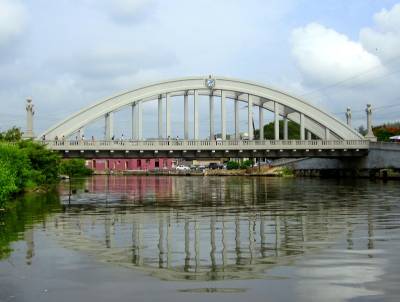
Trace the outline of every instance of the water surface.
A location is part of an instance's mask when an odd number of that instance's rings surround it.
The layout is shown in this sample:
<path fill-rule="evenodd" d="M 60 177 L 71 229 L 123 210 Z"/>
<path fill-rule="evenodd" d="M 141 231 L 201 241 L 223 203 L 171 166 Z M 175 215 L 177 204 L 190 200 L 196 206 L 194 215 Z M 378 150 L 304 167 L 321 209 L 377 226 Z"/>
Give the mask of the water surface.
<path fill-rule="evenodd" d="M 375 182 L 364 180 L 289 179 L 257 177 L 216 177 L 96 176 L 71 183 L 62 183 L 58 192 L 25 196 L 11 212 L 0 217 L 0 301 L 159 301 L 215 300 L 222 301 L 315 301 L 399 301 L 400 297 L 400 216 L 399 202 L 400 188 L 398 182 Z"/>

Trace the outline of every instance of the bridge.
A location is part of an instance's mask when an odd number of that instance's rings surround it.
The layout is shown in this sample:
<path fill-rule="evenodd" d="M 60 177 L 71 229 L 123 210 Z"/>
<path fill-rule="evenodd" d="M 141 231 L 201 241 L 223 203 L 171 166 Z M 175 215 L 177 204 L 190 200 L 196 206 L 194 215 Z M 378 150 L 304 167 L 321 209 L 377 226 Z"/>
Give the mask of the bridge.
<path fill-rule="evenodd" d="M 278 158 L 283 157 L 287 158 L 292 157 L 326 157 L 330 158 L 345 157 L 359 157 L 364 156 L 368 153 L 369 141 L 365 140 L 350 140 L 346 141 L 342 140 L 266 140 L 231 140 L 220 141 L 208 140 L 167 140 L 145 141 L 86 141 L 81 140 L 77 141 L 46 141 L 45 143 L 49 148 L 63 153 L 63 156 L 67 158 L 76 157 L 89 158 L 143 158 L 166 157 L 194 159 L 199 158 L 222 158 L 226 157 L 235 158 Z"/>
<path fill-rule="evenodd" d="M 257 83 L 230 78 L 210 77 L 190 77 L 149 84 L 100 101 L 74 114 L 42 133 L 41 138 L 48 148 L 60 152 L 66 157 L 83 157 L 88 158 L 111 157 L 173 157 L 178 158 L 263 157 L 362 157 L 368 153 L 370 141 L 374 140 L 371 123 L 371 106 L 367 108 L 369 134 L 365 137 L 351 128 L 351 111 L 347 111 L 347 124 L 321 109 L 299 98 L 282 91 Z M 114 113 L 130 106 L 132 115 L 131 124 L 132 136 L 128 139 L 114 140 Z M 143 103 L 157 101 L 157 120 L 158 138 L 149 139 L 143 136 Z M 178 98 L 183 98 L 183 139 L 171 139 L 171 102 Z M 82 139 L 86 126 L 101 119 L 104 120 L 104 139 Z M 199 106 L 205 99 L 208 107 L 208 139 L 199 139 Z M 264 137 L 264 116 L 267 111 L 273 113 L 274 137 Z M 234 133 L 227 133 L 227 101 L 234 102 Z M 247 134 L 241 133 L 239 109 L 241 104 L 245 104 L 247 111 Z M 218 139 L 215 131 L 215 104 L 218 100 L 221 115 Z M 28 117 L 28 127 L 27 132 L 33 135 L 32 122 L 32 105 L 29 100 L 27 107 Z M 289 122 L 297 124 L 300 133 L 298 139 L 293 139 L 293 134 L 289 132 Z M 255 138 L 254 114 L 258 112 L 258 134 Z M 191 114 L 193 132 L 189 134 L 189 120 Z M 193 105 L 193 112 L 189 115 L 189 100 Z"/>

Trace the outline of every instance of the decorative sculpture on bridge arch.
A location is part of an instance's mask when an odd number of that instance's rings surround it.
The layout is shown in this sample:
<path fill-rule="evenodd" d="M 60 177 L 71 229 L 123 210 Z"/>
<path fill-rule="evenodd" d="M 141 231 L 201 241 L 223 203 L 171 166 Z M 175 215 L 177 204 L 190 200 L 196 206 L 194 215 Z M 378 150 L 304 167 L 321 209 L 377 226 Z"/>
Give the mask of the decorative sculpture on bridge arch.
<path fill-rule="evenodd" d="M 235 101 L 235 137 L 239 139 L 239 102 L 246 102 L 248 110 L 248 138 L 253 139 L 253 130 L 252 119 L 254 106 L 274 112 L 275 116 L 275 138 L 279 140 L 279 119 L 284 118 L 284 139 L 288 139 L 287 126 L 287 120 L 300 124 L 301 139 L 305 140 L 305 131 L 307 130 L 322 139 L 353 140 L 366 139 L 347 125 L 328 113 L 300 99 L 282 91 L 276 90 L 261 84 L 241 80 L 222 77 L 188 77 L 179 79 L 169 80 L 151 84 L 108 98 L 81 110 L 46 131 L 42 134 L 48 139 L 72 135 L 90 123 L 101 118 L 105 118 L 106 124 L 106 138 L 110 140 L 112 133 L 112 113 L 128 106 L 132 106 L 132 127 L 133 139 L 143 139 L 142 132 L 142 102 L 158 100 L 158 124 L 159 138 L 168 138 L 171 134 L 170 105 L 171 98 L 177 96 L 184 96 L 184 138 L 189 139 L 188 97 L 192 96 L 194 100 L 194 116 L 193 120 L 194 126 L 194 139 L 199 139 L 199 120 L 198 111 L 200 95 L 206 95 L 210 97 L 209 113 L 212 117 L 214 113 L 214 97 L 221 97 L 221 133 L 222 139 L 226 139 L 226 99 L 231 99 Z M 263 138 L 263 127 L 264 123 L 263 114 L 264 110 L 259 110 L 259 127 Z M 162 101 L 164 97 L 166 99 L 165 126 L 164 130 Z M 210 119 L 210 138 L 213 139 L 214 125 L 214 119 Z"/>

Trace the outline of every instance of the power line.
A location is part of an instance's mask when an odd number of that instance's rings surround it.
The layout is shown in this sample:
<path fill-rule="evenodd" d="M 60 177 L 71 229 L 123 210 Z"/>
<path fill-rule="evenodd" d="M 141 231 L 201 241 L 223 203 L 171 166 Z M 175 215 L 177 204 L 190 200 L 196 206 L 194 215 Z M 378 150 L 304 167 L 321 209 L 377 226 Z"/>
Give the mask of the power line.
<path fill-rule="evenodd" d="M 324 87 L 318 88 L 305 93 L 300 95 L 300 97 L 316 93 L 316 92 L 321 91 L 335 87 L 339 86 L 342 84 L 347 82 L 358 78 L 375 70 L 387 65 L 387 64 L 400 59 L 400 56 L 396 56 L 384 62 L 383 62 L 379 65 L 374 65 L 376 66 L 370 68 L 365 71 L 342 80 L 326 86 Z M 383 77 L 394 74 L 398 72 L 400 72 L 400 70 L 384 75 Z"/>
<path fill-rule="evenodd" d="M 391 108 L 395 107 L 400 106 L 400 103 L 391 103 L 393 104 L 386 105 L 375 107 L 373 107 L 374 112 L 375 111 L 378 111 L 382 109 L 389 108 Z M 357 110 L 351 110 L 352 114 L 355 113 L 363 112 L 366 110 L 364 109 L 359 109 Z M 342 112 L 337 112 L 333 114 L 335 115 L 339 115 L 344 114 L 347 112 L 345 111 L 340 111 Z M 399 98 L 398 100 L 400 100 Z"/>

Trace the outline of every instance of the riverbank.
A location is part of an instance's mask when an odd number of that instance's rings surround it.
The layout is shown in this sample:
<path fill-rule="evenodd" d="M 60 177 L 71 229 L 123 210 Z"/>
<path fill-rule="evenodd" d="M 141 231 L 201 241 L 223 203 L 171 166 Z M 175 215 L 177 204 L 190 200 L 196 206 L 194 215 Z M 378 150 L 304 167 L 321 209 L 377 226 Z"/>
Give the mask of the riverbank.
<path fill-rule="evenodd" d="M 142 170 L 112 171 L 106 171 L 96 172 L 95 170 L 93 175 L 122 175 L 145 176 L 254 176 L 277 177 L 317 178 L 348 178 L 371 179 L 394 180 L 400 180 L 400 172 L 394 171 L 389 169 L 385 169 L 368 173 L 364 171 L 346 170 L 335 170 L 331 169 L 323 170 L 293 170 L 284 166 L 282 167 L 256 167 L 245 169 L 235 169 L 231 170 L 221 169 L 208 169 L 201 171 L 185 171 L 167 170 L 163 171 L 151 170 L 146 171 Z"/>
<path fill-rule="evenodd" d="M 154 170 L 150 171 L 138 170 L 112 171 L 94 171 L 94 175 L 135 175 L 139 176 L 143 175 L 164 176 L 261 176 L 278 177 L 282 177 L 293 176 L 293 173 L 288 169 L 284 167 L 267 167 L 258 167 L 243 169 L 234 169 L 230 170 L 222 169 L 207 169 L 202 171 L 190 170 L 192 171 L 162 170 Z"/>

